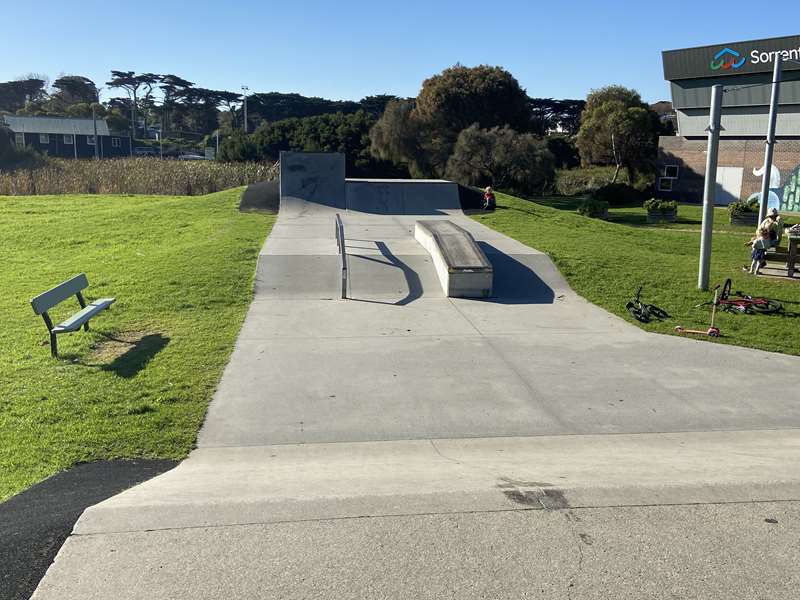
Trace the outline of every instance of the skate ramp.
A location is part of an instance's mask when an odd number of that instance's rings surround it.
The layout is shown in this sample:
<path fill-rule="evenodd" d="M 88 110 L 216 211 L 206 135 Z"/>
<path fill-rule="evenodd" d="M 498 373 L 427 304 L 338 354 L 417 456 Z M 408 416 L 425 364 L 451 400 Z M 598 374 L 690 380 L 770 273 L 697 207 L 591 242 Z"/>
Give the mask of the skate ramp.
<path fill-rule="evenodd" d="M 346 179 L 346 201 L 348 211 L 382 215 L 420 215 L 424 216 L 445 215 L 453 211 L 460 211 L 458 184 L 443 180 Z"/>
<path fill-rule="evenodd" d="M 310 211 L 317 207 L 345 209 L 345 158 L 343 154 L 333 153 L 280 152 L 280 188 L 281 212 L 289 216 Z"/>

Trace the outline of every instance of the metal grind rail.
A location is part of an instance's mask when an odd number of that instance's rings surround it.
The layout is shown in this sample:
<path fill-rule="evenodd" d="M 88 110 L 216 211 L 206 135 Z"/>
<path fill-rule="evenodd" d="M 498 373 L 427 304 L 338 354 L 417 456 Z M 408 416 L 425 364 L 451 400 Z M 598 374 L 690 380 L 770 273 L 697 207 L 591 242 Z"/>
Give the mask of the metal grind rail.
<path fill-rule="evenodd" d="M 335 230 L 338 249 L 341 257 L 341 299 L 347 299 L 347 286 L 348 268 L 347 255 L 343 222 L 339 214 L 336 215 Z"/>

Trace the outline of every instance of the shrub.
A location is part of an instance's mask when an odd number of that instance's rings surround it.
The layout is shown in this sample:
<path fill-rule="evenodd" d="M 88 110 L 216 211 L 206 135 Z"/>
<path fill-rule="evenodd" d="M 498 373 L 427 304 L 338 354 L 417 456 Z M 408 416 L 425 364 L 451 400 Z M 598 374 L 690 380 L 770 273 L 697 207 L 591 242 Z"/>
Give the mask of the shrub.
<path fill-rule="evenodd" d="M 629 185 L 620 183 L 614 184 L 608 184 L 595 190 L 591 195 L 594 199 L 608 202 L 610 206 L 617 206 L 629 204 L 637 204 L 642 202 L 644 193 Z"/>
<path fill-rule="evenodd" d="M 605 201 L 595 199 L 590 197 L 582 202 L 582 203 L 577 210 L 578 214 L 593 218 L 602 218 L 607 216 L 609 205 L 609 203 Z"/>
<path fill-rule="evenodd" d="M 564 196 L 571 196 L 587 194 L 609 183 L 613 177 L 614 168 L 604 167 L 589 167 L 564 170 L 557 170 L 555 180 L 555 192 Z M 623 171 L 620 175 L 623 179 L 627 180 L 627 175 Z"/>
<path fill-rule="evenodd" d="M 554 175 L 553 158 L 543 141 L 530 134 L 521 134 L 508 127 L 497 127 L 485 130 L 472 125 L 461 132 L 454 147 L 453 153 L 448 162 L 446 173 L 448 178 L 470 185 L 479 186 L 489 185 L 521 195 L 529 195 L 540 194 L 552 181 Z"/>
<path fill-rule="evenodd" d="M 644 201 L 644 207 L 648 213 L 668 213 L 677 211 L 677 202 L 674 200 L 665 200 L 654 198 Z"/>
<path fill-rule="evenodd" d="M 741 216 L 748 213 L 758 213 L 759 209 L 759 199 L 753 199 L 751 200 L 740 200 L 733 202 L 728 205 L 728 210 L 731 217 L 736 216 Z"/>

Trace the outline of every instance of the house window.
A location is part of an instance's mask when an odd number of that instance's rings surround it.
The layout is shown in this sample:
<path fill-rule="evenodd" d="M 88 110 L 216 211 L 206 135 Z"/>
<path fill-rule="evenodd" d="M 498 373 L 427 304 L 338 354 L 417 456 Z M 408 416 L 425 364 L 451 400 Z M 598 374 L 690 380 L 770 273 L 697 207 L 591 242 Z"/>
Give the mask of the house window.
<path fill-rule="evenodd" d="M 660 177 L 658 180 L 658 190 L 667 192 L 672 191 L 673 187 L 672 186 L 674 179 L 665 177 Z"/>
<path fill-rule="evenodd" d="M 111 141 L 112 148 L 121 148 L 121 139 L 117 137 L 113 137 L 112 136 Z"/>
<path fill-rule="evenodd" d="M 678 178 L 679 173 L 679 169 L 678 165 L 665 165 L 663 169 L 663 176 L 666 178 L 674 179 Z"/>
<path fill-rule="evenodd" d="M 87 145 L 94 146 L 96 142 L 95 137 L 94 135 L 87 135 L 86 137 Z"/>
<path fill-rule="evenodd" d="M 50 143 L 49 134 L 45 133 L 40 133 L 39 136 L 39 143 L 44 145 L 48 145 Z"/>
<path fill-rule="evenodd" d="M 15 133 L 15 142 L 18 147 L 24 147 L 25 143 L 24 137 L 24 133 Z"/>
<path fill-rule="evenodd" d="M 74 138 L 72 134 L 67 134 L 63 135 L 63 143 L 68 145 L 72 145 L 74 142 Z"/>

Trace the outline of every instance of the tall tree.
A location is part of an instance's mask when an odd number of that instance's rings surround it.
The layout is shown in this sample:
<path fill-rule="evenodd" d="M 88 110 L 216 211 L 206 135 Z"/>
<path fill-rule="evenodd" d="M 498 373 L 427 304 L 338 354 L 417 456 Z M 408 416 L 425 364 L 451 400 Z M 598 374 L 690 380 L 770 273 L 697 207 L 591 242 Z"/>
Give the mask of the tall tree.
<path fill-rule="evenodd" d="M 90 104 L 97 101 L 98 95 L 98 91 L 97 87 L 93 81 L 85 76 L 75 75 L 66 75 L 60 77 L 53 82 L 52 86 L 55 91 L 51 94 L 51 98 L 62 111 L 74 104 L 85 103 Z"/>
<path fill-rule="evenodd" d="M 581 119 L 581 124 L 577 139 L 577 144 L 583 164 L 613 164 L 617 167 L 614 178 L 615 181 L 621 167 L 627 167 L 632 174 L 640 170 L 651 161 L 654 155 L 657 117 L 642 100 L 637 91 L 620 86 L 608 86 L 589 93 Z"/>
<path fill-rule="evenodd" d="M 136 76 L 134 71 L 125 71 L 111 70 L 112 79 L 105 83 L 110 87 L 124 89 L 128 94 L 131 100 L 131 121 L 132 137 L 136 138 L 136 113 L 138 102 L 138 90 L 142 87 L 143 83 L 140 78 Z"/>
<path fill-rule="evenodd" d="M 27 102 L 40 102 L 46 98 L 46 79 L 41 76 L 37 77 L 5 82 L 0 83 L 0 110 L 14 113 L 24 108 Z"/>
<path fill-rule="evenodd" d="M 172 112 L 176 99 L 182 91 L 192 87 L 194 83 L 173 74 L 166 74 L 161 76 L 159 86 L 163 95 L 164 129 L 162 136 L 171 129 L 172 119 Z"/>
<path fill-rule="evenodd" d="M 483 129 L 507 125 L 518 131 L 527 131 L 531 123 L 527 95 L 513 76 L 502 68 L 483 65 L 469 68 L 458 64 L 424 81 L 414 106 L 402 120 L 397 120 L 402 114 L 396 110 L 389 114 L 389 104 L 381 120 L 395 120 L 391 127 L 378 126 L 378 133 L 383 129 L 396 129 L 401 125 L 411 130 L 402 134 L 402 138 L 416 137 L 423 151 L 408 164 L 416 175 L 441 177 L 444 173 L 447 163 L 460 132 L 475 123 Z M 391 152 L 396 146 L 387 135 L 374 135 L 373 148 L 377 155 L 390 157 L 394 162 L 405 162 L 409 157 Z"/>

